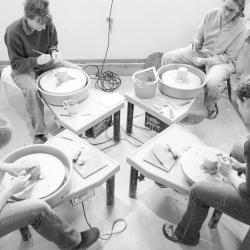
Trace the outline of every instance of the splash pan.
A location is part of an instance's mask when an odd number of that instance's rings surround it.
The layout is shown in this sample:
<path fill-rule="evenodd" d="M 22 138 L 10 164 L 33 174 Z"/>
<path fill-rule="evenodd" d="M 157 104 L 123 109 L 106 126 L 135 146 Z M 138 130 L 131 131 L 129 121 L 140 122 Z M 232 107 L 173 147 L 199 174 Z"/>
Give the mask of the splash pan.
<path fill-rule="evenodd" d="M 21 163 L 23 161 L 36 161 L 40 164 L 41 170 L 41 174 L 42 178 L 38 180 L 34 180 L 30 182 L 29 186 L 25 189 L 18 193 L 14 194 L 12 198 L 15 200 L 35 198 L 43 199 L 50 204 L 55 204 L 59 202 L 60 198 L 63 194 L 69 190 L 72 171 L 72 165 L 70 161 L 63 152 L 53 147 L 45 145 L 33 145 L 24 147 L 12 152 L 3 159 L 4 162 L 17 162 Z M 2 178 L 2 183 L 7 186 L 10 181 L 12 177 L 7 173 L 5 173 Z"/>
<path fill-rule="evenodd" d="M 37 83 L 38 89 L 42 96 L 46 102 L 53 105 L 62 106 L 62 101 L 70 99 L 75 99 L 79 102 L 83 101 L 87 96 L 89 91 L 90 83 L 90 79 L 88 75 L 83 71 L 78 69 L 61 67 L 56 69 L 51 70 L 44 73 L 37 79 Z M 57 76 L 59 72 L 63 72 L 67 73 L 67 77 L 65 80 L 61 81 Z"/>

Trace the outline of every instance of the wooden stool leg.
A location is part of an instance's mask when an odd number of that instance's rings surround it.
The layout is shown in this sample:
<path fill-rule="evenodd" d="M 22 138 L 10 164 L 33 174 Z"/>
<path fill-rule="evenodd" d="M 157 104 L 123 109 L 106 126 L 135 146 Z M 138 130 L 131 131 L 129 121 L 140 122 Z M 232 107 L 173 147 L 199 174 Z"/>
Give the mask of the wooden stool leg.
<path fill-rule="evenodd" d="M 228 96 L 231 103 L 232 100 L 232 91 L 230 79 L 229 77 L 227 80 L 227 84 Z"/>
<path fill-rule="evenodd" d="M 108 205 L 112 205 L 114 204 L 114 200 L 115 184 L 115 175 L 112 176 L 112 177 L 107 180 L 106 185 L 106 204 Z"/>
<path fill-rule="evenodd" d="M 32 236 L 28 227 L 29 226 L 25 227 L 19 229 L 22 237 L 23 241 L 28 241 Z"/>
<path fill-rule="evenodd" d="M 129 197 L 132 198 L 136 198 L 137 185 L 138 177 L 138 172 L 135 168 L 131 167 L 130 178 L 129 194 Z"/>
<path fill-rule="evenodd" d="M 113 124 L 114 128 L 113 133 L 114 141 L 119 141 L 120 139 L 120 111 L 116 111 L 118 112 L 114 113 L 114 126 Z"/>
<path fill-rule="evenodd" d="M 134 105 L 135 104 L 133 104 L 129 102 L 128 101 L 127 112 L 127 121 L 126 130 L 127 134 L 131 135 L 130 134 L 132 133 L 133 121 Z"/>

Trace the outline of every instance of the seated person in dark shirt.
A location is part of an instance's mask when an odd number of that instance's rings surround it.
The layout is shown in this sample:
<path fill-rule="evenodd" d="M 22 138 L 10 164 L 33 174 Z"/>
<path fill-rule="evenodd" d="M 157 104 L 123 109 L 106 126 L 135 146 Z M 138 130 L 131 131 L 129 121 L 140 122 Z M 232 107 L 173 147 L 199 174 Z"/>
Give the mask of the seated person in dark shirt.
<path fill-rule="evenodd" d="M 250 138 L 249 136 L 244 145 L 244 149 L 238 145 L 234 145 L 230 158 L 226 158 L 226 160 L 219 160 L 218 169 L 219 173 L 224 176 L 228 183 L 219 183 L 217 184 L 204 181 L 195 183 L 191 188 L 188 205 L 186 210 L 181 220 L 177 226 L 168 223 L 164 224 L 162 230 L 165 237 L 172 241 L 188 245 L 197 245 L 199 241 L 200 236 L 199 232 L 208 214 L 209 208 L 212 207 L 219 211 L 228 215 L 246 224 L 250 225 Z M 245 121 L 250 121 L 250 81 L 244 79 L 239 82 L 236 92 L 239 111 Z M 244 172 L 245 174 L 240 177 L 237 172 Z"/>
<path fill-rule="evenodd" d="M 29 180 L 28 181 L 29 176 L 19 176 L 20 172 L 34 167 L 29 163 L 22 164 L 0 162 L 0 179 L 5 172 L 13 176 L 11 181 L 8 186 L 7 186 L 0 182 L 0 237 L 1 237 L 15 230 L 25 228 L 30 225 L 42 236 L 49 241 L 53 242 L 61 249 L 76 250 L 85 249 L 94 243 L 99 238 L 99 230 L 94 227 L 85 231 L 80 232 L 74 228 L 65 221 L 55 212 L 51 208 L 45 201 L 38 199 L 28 199 L 16 202 L 8 202 L 9 198 L 14 194 L 24 189 L 24 187 L 28 184 Z M 9 142 L 12 133 L 10 124 L 7 120 L 0 116 L 0 149 Z"/>
<path fill-rule="evenodd" d="M 13 80 L 22 91 L 25 97 L 25 107 L 30 118 L 34 133 L 34 144 L 43 143 L 47 140 L 45 135 L 44 108 L 43 103 L 40 98 L 35 84 L 37 76 L 49 70 L 60 67 L 81 68 L 76 65 L 66 61 L 62 61 L 62 56 L 57 47 L 58 42 L 56 29 L 52 21 L 52 17 L 49 11 L 49 4 L 48 0 L 26 0 L 24 4 L 24 17 L 17 20 L 7 27 L 4 39 L 7 47 L 12 71 L 11 75 Z"/>

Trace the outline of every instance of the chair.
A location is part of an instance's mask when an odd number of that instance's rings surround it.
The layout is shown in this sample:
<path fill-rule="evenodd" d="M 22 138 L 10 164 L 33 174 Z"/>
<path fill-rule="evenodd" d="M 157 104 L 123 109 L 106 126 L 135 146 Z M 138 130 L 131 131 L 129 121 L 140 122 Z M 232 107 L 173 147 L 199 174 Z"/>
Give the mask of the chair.
<path fill-rule="evenodd" d="M 11 66 L 6 65 L 2 65 L 1 67 L 0 65 L 0 94 L 2 95 L 1 98 L 1 104 L 3 107 L 10 108 L 11 104 L 10 103 L 10 97 L 8 89 L 10 87 L 14 88 L 16 90 L 19 96 L 19 93 L 22 99 L 24 98 L 22 93 L 21 91 L 14 82 L 11 77 Z"/>

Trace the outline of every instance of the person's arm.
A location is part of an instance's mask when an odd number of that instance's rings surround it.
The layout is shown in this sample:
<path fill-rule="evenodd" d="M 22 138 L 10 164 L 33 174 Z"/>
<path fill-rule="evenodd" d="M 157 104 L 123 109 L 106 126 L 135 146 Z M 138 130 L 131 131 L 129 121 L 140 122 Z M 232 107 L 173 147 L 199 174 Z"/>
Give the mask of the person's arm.
<path fill-rule="evenodd" d="M 4 187 L 0 187 L 1 188 L 0 197 L 0 212 L 1 212 L 3 208 L 6 204 L 8 200 L 12 195 L 11 190 L 8 188 Z"/>
<path fill-rule="evenodd" d="M 221 156 L 219 157 L 218 158 L 218 172 L 226 178 L 228 182 L 232 184 L 236 189 L 238 189 L 240 185 L 244 182 L 244 180 L 240 178 L 234 170 L 233 171 L 232 163 L 228 157 L 226 156 Z"/>
<path fill-rule="evenodd" d="M 218 55 L 219 59 L 223 62 L 229 62 L 233 63 L 234 66 L 236 66 L 236 63 L 240 52 L 243 47 L 244 43 L 246 40 L 246 31 L 244 31 L 238 35 L 232 42 L 228 48 L 225 52 L 225 53 Z"/>
<path fill-rule="evenodd" d="M 245 144 L 244 147 L 244 153 L 246 160 L 246 166 L 247 164 L 246 171 L 246 181 L 240 184 L 239 187 L 239 191 L 244 195 L 245 195 L 250 198 L 250 139 L 248 139 Z"/>
<path fill-rule="evenodd" d="M 22 42 L 20 38 L 16 33 L 12 32 L 8 32 L 8 30 L 7 30 L 4 37 L 7 48 L 12 68 L 21 72 L 24 72 L 38 66 L 37 61 L 37 57 L 26 57 L 24 53 L 24 50 Z"/>
<path fill-rule="evenodd" d="M 240 185 L 246 182 L 241 178 L 239 177 L 235 171 L 233 171 L 227 176 L 227 180 L 237 189 L 240 189 Z"/>
<path fill-rule="evenodd" d="M 54 53 L 52 52 L 56 52 L 60 51 L 58 49 L 58 41 L 57 32 L 55 27 L 53 23 L 50 23 L 48 28 L 49 28 L 49 42 L 48 53 L 52 55 Z"/>
<path fill-rule="evenodd" d="M 192 50 L 194 53 L 201 48 L 204 41 L 204 27 L 205 17 L 200 23 L 197 29 L 196 33 L 193 38 L 191 42 L 190 43 L 192 47 Z"/>

